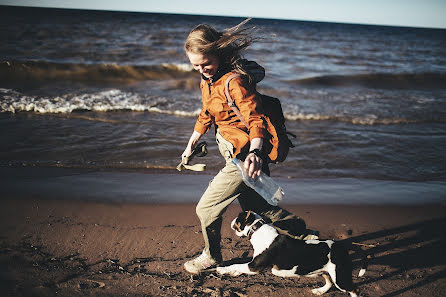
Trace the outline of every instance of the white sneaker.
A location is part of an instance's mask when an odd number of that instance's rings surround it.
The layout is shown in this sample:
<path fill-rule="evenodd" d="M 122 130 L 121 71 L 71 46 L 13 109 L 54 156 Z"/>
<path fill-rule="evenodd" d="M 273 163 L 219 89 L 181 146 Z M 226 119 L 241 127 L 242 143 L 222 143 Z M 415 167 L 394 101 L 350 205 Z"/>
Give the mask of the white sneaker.
<path fill-rule="evenodd" d="M 194 259 L 186 262 L 185 264 L 184 262 L 184 267 L 187 272 L 194 274 L 198 274 L 204 270 L 211 268 L 216 267 L 218 263 L 216 260 L 209 256 L 203 251 L 201 255 Z"/>

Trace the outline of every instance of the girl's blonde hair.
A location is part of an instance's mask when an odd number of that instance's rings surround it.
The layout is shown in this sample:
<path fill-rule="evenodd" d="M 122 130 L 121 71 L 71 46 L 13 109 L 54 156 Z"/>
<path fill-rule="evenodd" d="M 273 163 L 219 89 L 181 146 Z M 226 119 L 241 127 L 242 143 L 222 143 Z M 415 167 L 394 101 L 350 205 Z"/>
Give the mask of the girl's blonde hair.
<path fill-rule="evenodd" d="M 219 32 L 211 26 L 206 24 L 201 24 L 194 28 L 189 34 L 186 40 L 184 48 L 188 52 L 197 54 L 212 55 L 217 57 L 221 64 L 228 65 L 231 69 L 248 78 L 249 82 L 253 82 L 253 79 L 245 68 L 242 62 L 241 52 L 251 45 L 254 40 L 254 26 L 245 27 L 244 25 L 252 19 L 249 18 L 237 25 Z"/>

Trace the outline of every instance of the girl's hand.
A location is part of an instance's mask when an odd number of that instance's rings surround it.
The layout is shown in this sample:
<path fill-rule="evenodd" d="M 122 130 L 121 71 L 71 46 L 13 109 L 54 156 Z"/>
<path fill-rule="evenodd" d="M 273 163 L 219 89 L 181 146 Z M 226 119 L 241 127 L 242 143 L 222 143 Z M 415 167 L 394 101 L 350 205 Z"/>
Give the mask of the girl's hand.
<path fill-rule="evenodd" d="M 189 159 L 187 158 L 192 154 L 193 148 L 191 146 L 187 146 L 183 153 L 182 153 L 181 157 L 184 164 L 188 164 Z"/>
<path fill-rule="evenodd" d="M 263 161 L 260 157 L 253 153 L 249 153 L 244 162 L 244 167 L 249 177 L 254 178 L 258 177 L 261 173 L 261 170 Z"/>
<path fill-rule="evenodd" d="M 188 164 L 189 161 L 188 157 L 192 154 L 193 149 L 194 150 L 197 143 L 201 137 L 202 135 L 199 133 L 195 131 L 194 131 L 191 136 L 189 140 L 188 144 L 181 156 L 183 164 Z"/>

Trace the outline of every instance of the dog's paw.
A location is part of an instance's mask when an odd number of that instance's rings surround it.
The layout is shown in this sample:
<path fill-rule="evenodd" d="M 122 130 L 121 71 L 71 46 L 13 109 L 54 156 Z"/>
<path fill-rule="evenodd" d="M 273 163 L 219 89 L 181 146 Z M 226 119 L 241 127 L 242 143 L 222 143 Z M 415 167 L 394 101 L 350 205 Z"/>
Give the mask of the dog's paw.
<path fill-rule="evenodd" d="M 319 296 L 324 294 L 324 293 L 328 291 L 324 288 L 315 288 L 317 289 L 312 289 L 311 292 L 316 295 L 320 295 Z"/>
<path fill-rule="evenodd" d="M 217 273 L 222 274 L 220 275 L 227 274 L 228 274 L 232 276 L 238 276 L 242 274 L 242 273 L 236 270 L 230 269 L 232 268 L 228 266 L 226 267 L 217 267 L 216 269 Z"/>
<path fill-rule="evenodd" d="M 235 271 L 230 271 L 229 274 L 230 275 L 234 277 L 239 276 L 244 273 L 237 271 L 233 270 Z"/>
<path fill-rule="evenodd" d="M 221 275 L 226 274 L 228 273 L 228 271 L 227 267 L 218 267 L 217 266 L 216 271 L 218 274 L 223 274 Z"/>

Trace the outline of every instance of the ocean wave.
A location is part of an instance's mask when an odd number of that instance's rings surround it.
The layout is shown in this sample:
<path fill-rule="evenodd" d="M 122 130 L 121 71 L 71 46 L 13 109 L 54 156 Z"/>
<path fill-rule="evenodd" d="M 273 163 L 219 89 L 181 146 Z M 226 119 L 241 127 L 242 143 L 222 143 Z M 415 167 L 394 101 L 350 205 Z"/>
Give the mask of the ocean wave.
<path fill-rule="evenodd" d="M 88 82 L 92 83 L 96 82 L 129 83 L 137 81 L 154 80 L 177 78 L 184 78 L 193 75 L 193 67 L 188 64 L 172 64 L 164 63 L 160 65 L 145 66 L 135 65 L 98 64 L 60 63 L 47 62 L 45 61 L 0 61 L 0 80 L 4 82 L 26 82 L 57 81 L 73 81 Z"/>
<path fill-rule="evenodd" d="M 326 115 L 314 113 L 293 113 L 289 114 L 285 113 L 285 119 L 289 121 L 328 121 L 350 123 L 356 125 L 387 125 L 402 124 L 425 123 L 440 123 L 446 122 L 446 120 L 440 119 L 424 119 L 394 118 L 390 118 L 380 117 L 376 115 L 371 114 L 367 115 L 356 116 L 342 115 Z"/>
<path fill-rule="evenodd" d="M 122 111 L 151 112 L 187 117 L 196 117 L 199 113 L 201 109 L 193 109 L 189 111 L 176 108 L 173 104 L 164 98 L 145 96 L 144 97 L 138 94 L 115 89 L 94 93 L 75 95 L 70 94 L 54 97 L 46 97 L 30 96 L 24 95 L 16 91 L 8 89 L 0 89 L 0 98 L 2 98 L 0 105 L 0 112 L 9 112 L 13 113 L 20 112 L 32 112 L 44 114 L 48 113 L 61 114 L 66 114 L 78 111 L 92 111 L 99 112 Z M 96 118 L 89 119 L 99 121 Z"/>
<path fill-rule="evenodd" d="M 159 97 L 113 89 L 93 93 L 73 94 L 67 94 L 53 97 L 25 95 L 12 89 L 0 89 L 0 112 L 8 112 L 12 113 L 23 112 L 32 112 L 42 114 L 68 114 L 72 117 L 92 121 L 101 121 L 118 124 L 123 122 L 111 119 L 85 115 L 81 111 L 104 112 L 127 111 L 136 112 L 149 112 L 184 117 L 197 117 L 202 109 L 195 103 L 177 99 L 176 97 Z M 349 123 L 357 125 L 383 125 L 436 122 L 446 122 L 440 115 L 436 116 L 431 113 L 425 115 L 402 113 L 398 115 L 382 114 L 371 112 L 358 113 L 329 111 L 323 112 L 314 111 L 310 112 L 292 106 L 283 109 L 286 120 L 291 121 L 328 121 Z"/>
<path fill-rule="evenodd" d="M 391 89 L 446 89 L 446 74 L 436 73 L 371 73 L 369 74 L 345 75 L 326 75 L 288 81 L 289 83 L 298 85 L 309 86 L 341 87 L 344 86 L 362 86 L 370 88 Z"/>

